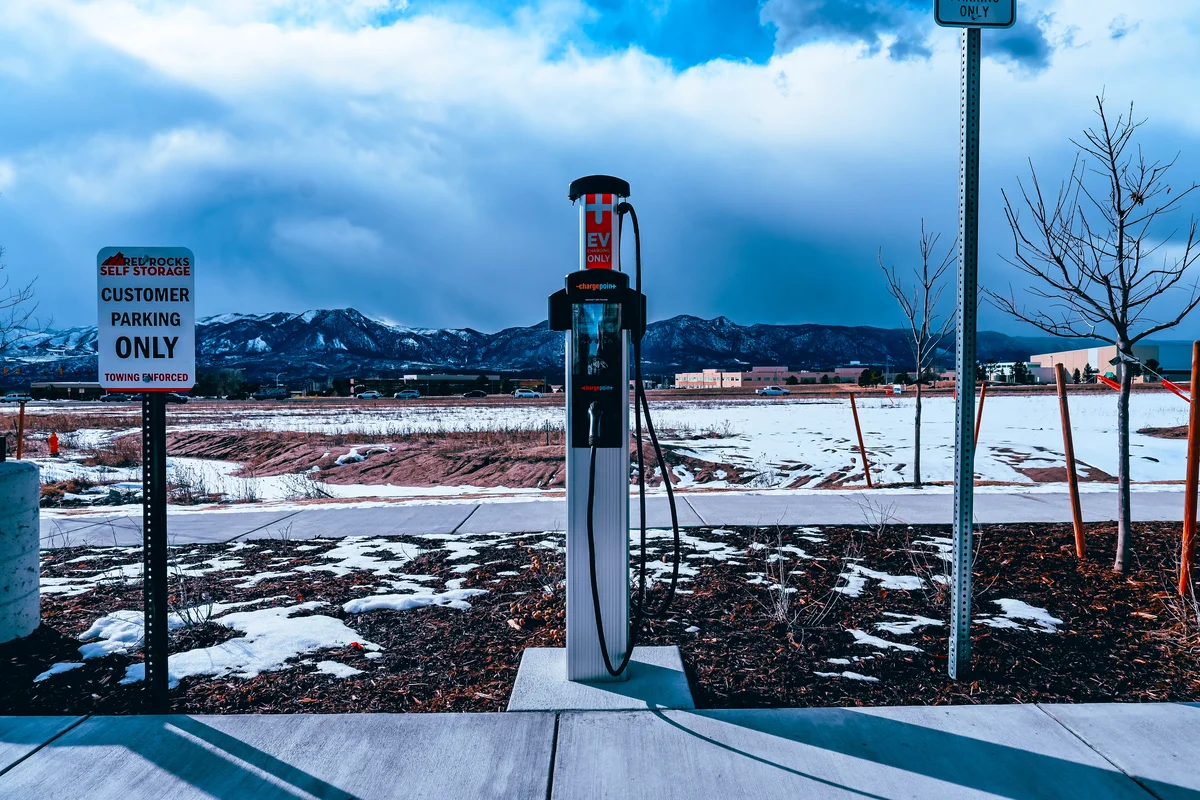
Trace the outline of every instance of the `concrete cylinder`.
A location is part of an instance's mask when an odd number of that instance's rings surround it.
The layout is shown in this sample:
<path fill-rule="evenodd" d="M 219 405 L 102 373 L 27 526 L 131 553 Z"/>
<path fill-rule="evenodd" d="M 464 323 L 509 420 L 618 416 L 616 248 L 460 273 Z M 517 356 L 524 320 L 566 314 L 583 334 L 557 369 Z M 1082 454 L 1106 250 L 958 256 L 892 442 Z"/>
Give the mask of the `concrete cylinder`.
<path fill-rule="evenodd" d="M 31 634 L 40 625 L 40 602 L 39 585 L 40 575 L 39 552 L 40 527 L 39 510 L 40 485 L 38 468 L 32 463 L 21 461 L 0 461 L 0 644 Z"/>

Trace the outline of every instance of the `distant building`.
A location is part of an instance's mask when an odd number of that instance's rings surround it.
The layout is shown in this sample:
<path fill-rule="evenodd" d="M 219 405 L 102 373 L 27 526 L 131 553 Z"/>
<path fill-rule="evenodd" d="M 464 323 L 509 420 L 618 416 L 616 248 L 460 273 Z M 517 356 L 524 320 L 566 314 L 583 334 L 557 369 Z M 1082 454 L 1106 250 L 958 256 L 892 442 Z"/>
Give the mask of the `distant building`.
<path fill-rule="evenodd" d="M 1018 363 L 1023 364 L 1030 377 L 1031 382 L 1035 385 L 1055 383 L 1054 370 L 1031 360 L 1030 362 L 1013 362 L 989 363 L 986 377 L 989 382 L 1014 384 L 1018 383 L 1017 376 Z"/>
<path fill-rule="evenodd" d="M 1164 341 L 1133 346 L 1133 356 L 1144 364 L 1153 360 L 1158 363 L 1157 372 L 1165 377 L 1175 381 L 1189 379 L 1191 371 L 1191 343 Z M 1086 348 L 1031 356 L 1030 361 L 1051 370 L 1056 363 L 1062 363 L 1069 376 L 1077 370 L 1083 375 L 1089 366 L 1101 375 L 1109 374 L 1115 376 L 1116 367 L 1111 363 L 1117 356 L 1116 346 Z M 1145 382 L 1158 382 L 1158 377 L 1148 374 L 1143 376 Z"/>
<path fill-rule="evenodd" d="M 61 399 L 78 400 L 95 400 L 106 394 L 98 382 L 58 381 L 51 381 L 47 382 L 32 382 L 30 388 L 30 396 L 37 400 L 57 400 Z"/>
<path fill-rule="evenodd" d="M 675 387 L 682 389 L 704 389 L 737 388 L 742 386 L 742 372 L 727 372 L 715 369 L 706 369 L 700 372 L 680 373 L 675 374 Z"/>
<path fill-rule="evenodd" d="M 675 374 L 675 388 L 687 389 L 760 388 L 772 385 L 787 385 L 792 378 L 795 383 L 810 384 L 820 383 L 823 376 L 830 383 L 836 383 L 840 381 L 851 382 L 856 379 L 863 369 L 859 368 L 852 376 L 842 376 L 838 370 L 822 371 L 803 371 L 791 370 L 784 366 L 755 366 L 747 371 L 724 371 L 716 369 L 705 369 L 700 372 L 680 373 Z"/>

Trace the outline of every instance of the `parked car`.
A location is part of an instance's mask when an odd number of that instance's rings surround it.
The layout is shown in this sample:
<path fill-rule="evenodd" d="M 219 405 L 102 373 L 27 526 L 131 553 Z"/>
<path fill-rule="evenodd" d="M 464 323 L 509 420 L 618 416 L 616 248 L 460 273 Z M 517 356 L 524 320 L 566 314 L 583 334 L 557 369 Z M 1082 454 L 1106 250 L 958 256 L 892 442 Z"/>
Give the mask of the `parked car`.
<path fill-rule="evenodd" d="M 3 396 L 2 402 L 9 403 L 23 403 L 31 401 L 33 399 L 29 394 L 21 392 L 11 392 Z"/>
<path fill-rule="evenodd" d="M 287 387 L 277 386 L 275 387 L 269 387 L 256 392 L 251 396 L 256 400 L 281 399 L 287 399 L 289 395 Z"/>
<path fill-rule="evenodd" d="M 790 394 L 790 390 L 777 386 L 769 386 L 756 390 L 756 394 L 763 396 L 781 396 Z"/>
<path fill-rule="evenodd" d="M 542 394 L 534 390 L 526 388 L 519 388 L 512 393 L 512 396 L 519 399 L 524 398 L 541 398 Z"/>
<path fill-rule="evenodd" d="M 382 396 L 380 392 L 371 390 L 360 393 L 357 396 L 358 399 L 380 399 Z"/>
<path fill-rule="evenodd" d="M 99 402 L 129 402 L 135 399 L 133 395 L 125 393 L 107 393 L 99 398 Z"/>
<path fill-rule="evenodd" d="M 166 403 L 174 403 L 178 404 L 181 403 L 186 404 L 189 400 L 188 396 L 187 396 L 172 392 L 166 394 L 165 399 Z"/>
<path fill-rule="evenodd" d="M 245 400 L 250 399 L 250 393 L 243 391 L 237 391 L 226 396 L 225 399 L 230 401 Z"/>
<path fill-rule="evenodd" d="M 478 389 L 466 392 L 462 396 L 465 398 L 470 398 L 474 399 L 481 398 L 485 398 L 489 395 L 485 391 Z"/>
<path fill-rule="evenodd" d="M 415 389 L 406 389 L 395 393 L 393 396 L 394 399 L 416 399 L 421 396 L 419 391 Z"/>

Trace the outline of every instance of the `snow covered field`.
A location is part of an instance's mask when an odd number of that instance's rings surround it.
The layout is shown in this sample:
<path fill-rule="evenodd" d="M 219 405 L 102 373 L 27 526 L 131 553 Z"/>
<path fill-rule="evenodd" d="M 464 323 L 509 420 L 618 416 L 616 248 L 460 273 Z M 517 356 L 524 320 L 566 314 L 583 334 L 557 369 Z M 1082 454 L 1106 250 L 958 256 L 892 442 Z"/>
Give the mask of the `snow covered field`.
<path fill-rule="evenodd" d="M 673 468 L 683 490 L 735 488 L 810 490 L 823 486 L 865 487 L 849 401 L 829 398 L 768 400 L 732 399 L 663 399 L 652 405 L 663 443 L 692 463 Z M 220 414 L 203 401 L 172 409 L 171 430 L 244 430 L 336 435 L 347 439 L 334 454 L 356 458 L 355 436 L 379 438 L 458 432 L 562 430 L 562 406 L 535 404 L 444 404 L 433 400 L 404 404 L 354 404 L 325 407 L 320 403 L 225 406 Z M 1060 479 L 1037 471 L 1065 466 L 1057 400 L 1052 394 L 988 397 L 984 409 L 975 466 L 980 481 L 1031 487 Z M 1167 393 L 1137 393 L 1132 400 L 1132 475 L 1144 490 L 1159 482 L 1179 482 L 1183 476 L 1186 442 L 1137 434 L 1142 427 L 1168 427 L 1186 424 L 1186 404 Z M 901 484 L 912 481 L 913 398 L 872 396 L 857 401 L 875 485 Z M 1113 487 L 1103 479 L 1116 474 L 1115 395 L 1090 393 L 1071 397 L 1075 444 L 1082 478 L 1103 481 L 1083 484 L 1088 491 L 1105 491 Z M 281 501 L 297 498 L 296 475 L 234 476 L 238 463 L 176 457 L 173 469 L 234 500 Z M 499 497 L 552 495 L 561 491 L 512 486 L 476 487 L 465 481 L 454 485 L 320 484 L 331 499 L 431 499 L 488 495 Z M 922 476 L 926 483 L 950 483 L 953 465 L 953 398 L 940 396 L 924 400 Z M 73 454 L 135 430 L 137 407 L 108 408 L 93 405 L 69 407 L 72 414 L 94 415 L 110 427 L 85 428 L 73 434 Z M 47 481 L 79 476 L 94 482 L 137 481 L 139 469 L 85 466 L 72 460 L 36 458 Z M 56 404 L 29 408 L 32 413 L 57 413 L 67 407 Z M 697 482 L 697 461 L 715 467 Z M 741 473 L 741 483 L 726 479 L 730 467 Z"/>
<path fill-rule="evenodd" d="M 686 446 L 699 458 L 748 466 L 763 474 L 759 486 L 776 487 L 792 485 L 798 476 L 814 476 L 796 488 L 813 487 L 835 472 L 861 473 L 854 424 L 848 400 L 800 400 L 787 402 L 753 402 L 717 407 L 680 403 L 662 403 L 656 408 L 659 427 L 712 432 L 713 438 L 688 441 L 675 437 L 666 441 Z M 1031 485 L 1036 482 L 1017 468 L 1062 467 L 1065 463 L 1057 397 L 1050 395 L 991 397 L 985 401 L 976 460 L 978 480 Z M 905 397 L 859 399 L 857 406 L 874 479 L 877 485 L 912 481 L 913 399 Z M 1116 395 L 1089 395 L 1070 398 L 1077 461 L 1110 475 L 1117 474 Z M 924 400 L 922 434 L 922 480 L 929 482 L 953 481 L 954 433 L 954 399 L 941 396 Z M 1131 434 L 1132 472 L 1135 482 L 1182 481 L 1187 442 Z M 1185 425 L 1187 405 L 1170 394 L 1134 394 L 1132 405 L 1132 429 Z M 866 486 L 862 476 L 845 485 Z"/>

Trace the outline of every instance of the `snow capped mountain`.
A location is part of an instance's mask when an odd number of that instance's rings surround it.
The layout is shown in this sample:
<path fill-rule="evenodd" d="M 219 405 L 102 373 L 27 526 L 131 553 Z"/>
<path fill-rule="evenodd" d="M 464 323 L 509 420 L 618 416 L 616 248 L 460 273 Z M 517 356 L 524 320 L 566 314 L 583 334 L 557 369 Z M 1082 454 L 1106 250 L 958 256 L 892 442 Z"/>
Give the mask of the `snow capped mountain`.
<path fill-rule="evenodd" d="M 562 374 L 565 341 L 562 333 L 548 330 L 547 324 L 509 328 L 490 335 L 469 329 L 410 328 L 369 319 L 355 309 L 314 309 L 303 313 L 227 314 L 200 319 L 197 324 L 198 357 L 203 370 L 237 368 L 253 379 L 280 373 L 293 380 L 337 376 L 386 374 L 404 371 L 489 371 Z M 756 365 L 786 365 L 796 368 L 825 368 L 855 360 L 903 365 L 911 359 L 905 332 L 880 328 L 815 325 L 739 325 L 724 317 L 707 320 L 685 315 L 649 324 L 643 346 L 644 370 L 650 374 Z M 67 330 L 33 333 L 0 352 L 0 362 L 22 366 L 23 380 L 64 376 L 87 380 L 95 378 L 96 328 L 78 327 Z M 1048 340 L 1019 339 L 996 333 L 980 332 L 981 358 L 1007 361 L 1054 349 Z"/>

